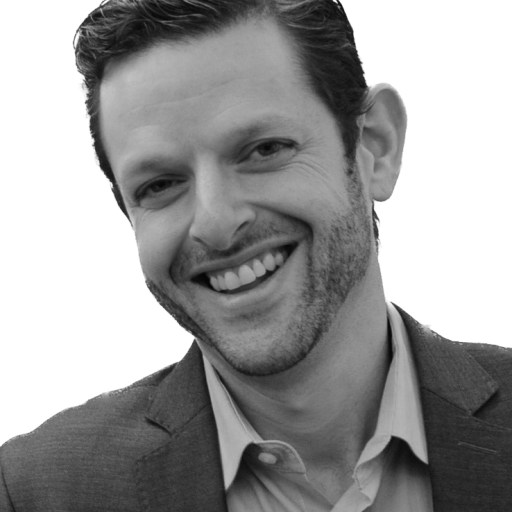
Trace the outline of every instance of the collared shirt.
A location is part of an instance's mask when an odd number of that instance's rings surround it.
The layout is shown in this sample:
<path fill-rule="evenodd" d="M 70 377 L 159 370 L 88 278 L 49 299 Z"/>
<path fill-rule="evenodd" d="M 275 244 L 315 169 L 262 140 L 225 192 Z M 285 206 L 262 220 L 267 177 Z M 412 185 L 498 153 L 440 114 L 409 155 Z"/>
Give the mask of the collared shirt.
<path fill-rule="evenodd" d="M 206 378 L 218 432 L 222 467 L 229 512 L 311 512 L 363 512 L 433 512 L 426 442 L 417 376 L 405 327 L 399 314 L 392 304 L 387 303 L 393 355 L 383 391 L 375 432 L 364 447 L 352 475 L 353 483 L 336 503 L 331 503 L 313 487 L 308 478 L 306 468 L 299 454 L 290 444 L 277 440 L 265 440 L 260 437 L 235 403 L 208 360 L 204 357 Z"/>

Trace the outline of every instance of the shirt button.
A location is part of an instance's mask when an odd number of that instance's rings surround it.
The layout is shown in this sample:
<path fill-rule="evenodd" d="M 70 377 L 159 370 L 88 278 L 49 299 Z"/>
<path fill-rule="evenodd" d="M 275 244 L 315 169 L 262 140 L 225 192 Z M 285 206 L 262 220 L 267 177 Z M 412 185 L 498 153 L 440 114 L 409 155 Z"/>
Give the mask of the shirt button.
<path fill-rule="evenodd" d="M 273 465 L 277 463 L 277 457 L 271 453 L 265 452 L 261 452 L 258 456 L 258 458 L 262 463 L 270 465 Z"/>

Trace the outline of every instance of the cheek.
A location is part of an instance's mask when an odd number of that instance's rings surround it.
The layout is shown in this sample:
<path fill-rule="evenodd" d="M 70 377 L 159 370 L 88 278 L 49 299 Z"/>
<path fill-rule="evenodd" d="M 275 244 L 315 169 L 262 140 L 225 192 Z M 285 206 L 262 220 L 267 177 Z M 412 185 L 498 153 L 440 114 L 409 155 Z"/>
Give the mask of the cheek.
<path fill-rule="evenodd" d="M 308 165 L 304 162 L 299 165 L 295 165 L 284 171 L 271 176 L 262 184 L 259 190 L 259 197 L 263 200 L 261 206 L 303 221 L 311 225 L 321 222 L 327 217 L 344 212 L 349 209 L 349 200 L 346 189 L 343 174 L 346 170 L 342 168 L 332 172 L 318 166 Z"/>
<path fill-rule="evenodd" d="M 140 262 L 145 276 L 155 279 L 161 279 L 167 277 L 169 269 L 177 254 L 184 238 L 186 231 L 184 227 L 175 222 L 174 223 L 164 215 L 158 214 L 152 214 L 141 221 L 136 223 L 135 234 L 139 255 Z"/>

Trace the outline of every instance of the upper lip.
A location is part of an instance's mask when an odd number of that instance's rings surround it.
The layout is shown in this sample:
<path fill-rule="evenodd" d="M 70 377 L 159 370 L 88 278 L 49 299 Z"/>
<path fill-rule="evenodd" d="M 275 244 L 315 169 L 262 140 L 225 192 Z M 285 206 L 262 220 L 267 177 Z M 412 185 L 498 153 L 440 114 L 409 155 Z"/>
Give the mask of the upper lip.
<path fill-rule="evenodd" d="M 244 250 L 233 256 L 226 258 L 219 259 L 211 261 L 198 265 L 191 270 L 189 278 L 192 279 L 196 278 L 200 275 L 211 272 L 216 272 L 230 268 L 239 266 L 248 261 L 264 253 L 284 246 L 293 245 L 297 245 L 298 241 L 287 238 L 288 239 L 274 239 L 263 242 Z"/>

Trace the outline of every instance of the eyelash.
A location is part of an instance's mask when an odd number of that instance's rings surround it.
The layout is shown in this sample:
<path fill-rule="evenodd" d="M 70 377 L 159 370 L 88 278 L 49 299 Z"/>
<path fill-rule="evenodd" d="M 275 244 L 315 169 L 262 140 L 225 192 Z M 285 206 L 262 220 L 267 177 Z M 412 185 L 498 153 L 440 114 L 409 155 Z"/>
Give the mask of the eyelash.
<path fill-rule="evenodd" d="M 151 187 L 158 185 L 173 183 L 177 183 L 177 185 L 183 183 L 183 181 L 175 178 L 158 178 L 153 181 L 149 183 L 144 185 L 136 192 L 135 196 L 138 201 L 143 200 L 151 191 Z M 156 195 L 159 195 L 160 192 L 163 192 L 169 188 L 172 188 L 172 184 L 171 187 L 166 187 L 158 192 L 152 192 Z"/>
<path fill-rule="evenodd" d="M 286 141 L 271 139 L 260 142 L 250 150 L 248 157 L 248 159 L 258 150 L 265 146 L 280 146 L 277 150 L 272 152 L 270 155 L 264 156 L 260 157 L 264 159 L 269 159 L 274 157 L 278 153 L 282 150 L 289 149 L 293 149 L 295 145 L 292 141 Z"/>

